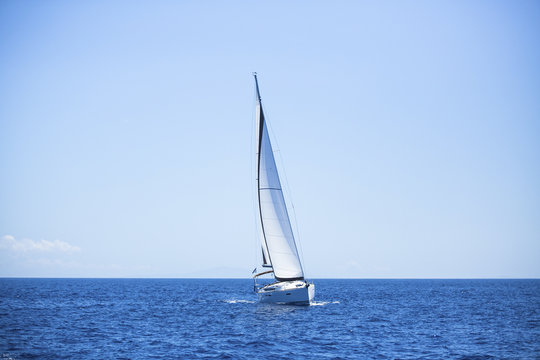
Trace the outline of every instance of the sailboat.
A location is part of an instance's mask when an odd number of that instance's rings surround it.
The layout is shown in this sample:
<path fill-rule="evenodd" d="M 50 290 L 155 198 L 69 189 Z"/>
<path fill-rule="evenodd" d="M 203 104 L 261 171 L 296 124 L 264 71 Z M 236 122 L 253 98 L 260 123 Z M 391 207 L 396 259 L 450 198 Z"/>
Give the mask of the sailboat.
<path fill-rule="evenodd" d="M 257 101 L 256 106 L 257 140 L 257 182 L 258 204 L 261 234 L 262 260 L 262 267 L 270 269 L 254 274 L 254 290 L 257 294 L 260 302 L 288 304 L 309 305 L 314 296 L 315 285 L 305 280 L 304 273 L 294 237 L 271 144 L 263 110 L 256 72 L 254 74 Z M 257 285 L 257 278 L 266 274 L 272 274 L 275 281 L 266 285 Z"/>

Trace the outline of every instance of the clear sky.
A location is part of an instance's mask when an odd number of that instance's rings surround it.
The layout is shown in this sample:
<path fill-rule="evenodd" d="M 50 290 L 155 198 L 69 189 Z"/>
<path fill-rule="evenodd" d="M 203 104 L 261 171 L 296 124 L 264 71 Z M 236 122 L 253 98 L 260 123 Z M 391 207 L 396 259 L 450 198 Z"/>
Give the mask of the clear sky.
<path fill-rule="evenodd" d="M 376 278 L 540 277 L 540 2 L 532 1 L 159 1 L 4 1 L 0 3 L 0 276 L 109 277 L 248 277 L 259 260 L 254 205 L 254 87 L 251 72 L 258 71 L 264 107 L 284 165 L 295 209 L 306 276 Z"/>

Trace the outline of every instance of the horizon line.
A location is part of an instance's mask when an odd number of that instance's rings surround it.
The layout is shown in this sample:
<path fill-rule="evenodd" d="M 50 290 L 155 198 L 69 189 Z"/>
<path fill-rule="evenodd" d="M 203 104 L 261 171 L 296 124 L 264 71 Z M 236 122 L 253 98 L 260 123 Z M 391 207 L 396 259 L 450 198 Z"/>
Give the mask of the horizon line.
<path fill-rule="evenodd" d="M 252 277 L 52 277 L 30 276 L 0 276 L 0 279 L 112 279 L 116 279 L 120 280 L 124 279 L 143 280 L 252 280 Z M 383 277 L 379 278 L 369 277 L 364 278 L 358 277 L 341 278 L 339 277 L 321 277 L 323 278 L 313 277 L 308 280 L 540 280 L 540 277 L 460 277 Z"/>

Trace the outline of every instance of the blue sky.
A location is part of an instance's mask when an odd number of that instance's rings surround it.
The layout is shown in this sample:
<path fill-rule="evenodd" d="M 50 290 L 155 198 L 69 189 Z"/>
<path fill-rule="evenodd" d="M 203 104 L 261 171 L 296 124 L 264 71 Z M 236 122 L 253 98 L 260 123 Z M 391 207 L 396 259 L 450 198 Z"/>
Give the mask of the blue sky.
<path fill-rule="evenodd" d="M 409 278 L 510 277 L 540 277 L 540 4 L 536 1 L 339 1 L 335 2 L 167 1 L 2 1 L 0 9 L 0 276 L 119 277 L 247 277 L 259 258 L 254 216 L 254 90 L 251 72 L 258 71 L 264 106 L 286 174 L 296 213 L 305 270 L 309 277 Z"/>

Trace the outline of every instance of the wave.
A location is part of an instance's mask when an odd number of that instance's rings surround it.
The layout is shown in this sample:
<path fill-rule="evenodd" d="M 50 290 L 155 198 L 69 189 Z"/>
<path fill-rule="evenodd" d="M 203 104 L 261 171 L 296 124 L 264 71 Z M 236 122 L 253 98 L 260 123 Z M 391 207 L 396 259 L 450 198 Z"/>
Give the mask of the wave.
<path fill-rule="evenodd" d="M 313 301 L 309 304 L 312 306 L 323 306 L 329 304 L 338 304 L 341 302 L 337 301 Z"/>
<path fill-rule="evenodd" d="M 241 300 L 224 300 L 225 303 L 233 304 L 242 303 L 254 303 L 257 301 L 247 300 L 243 300 L 239 299 Z"/>

